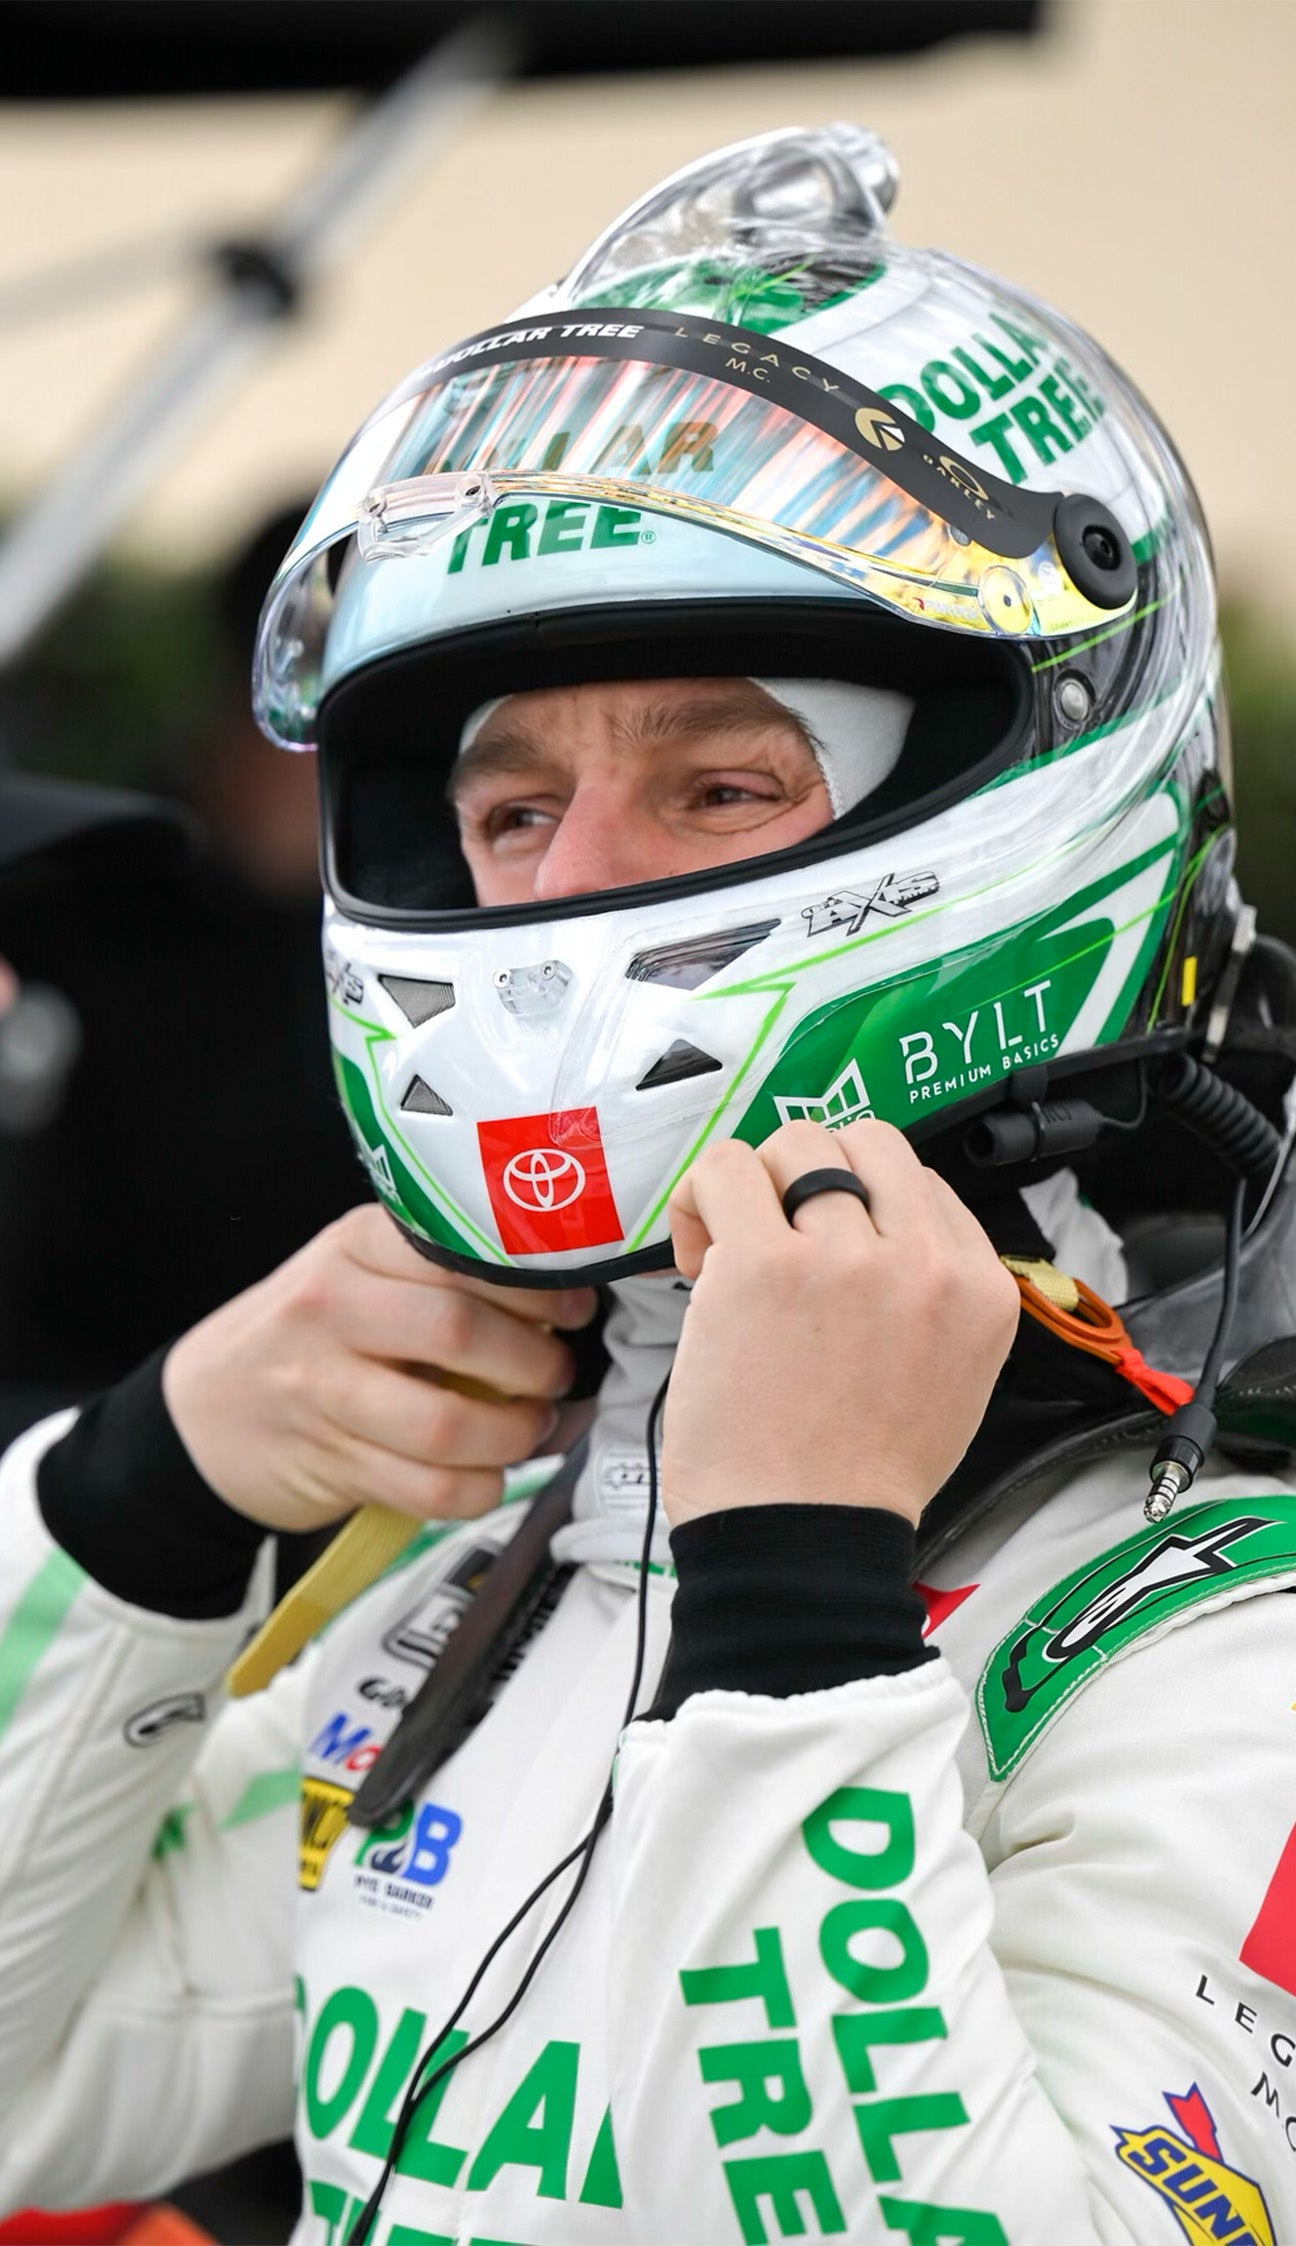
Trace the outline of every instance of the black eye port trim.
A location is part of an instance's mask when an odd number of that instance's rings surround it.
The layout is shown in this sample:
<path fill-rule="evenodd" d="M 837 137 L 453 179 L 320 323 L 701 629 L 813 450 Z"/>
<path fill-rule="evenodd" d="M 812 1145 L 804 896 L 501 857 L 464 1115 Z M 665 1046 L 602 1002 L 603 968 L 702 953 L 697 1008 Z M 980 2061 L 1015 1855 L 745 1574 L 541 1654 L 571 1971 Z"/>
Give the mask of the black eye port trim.
<path fill-rule="evenodd" d="M 455 1005 L 454 985 L 443 981 L 380 974 L 377 979 L 411 1025 L 417 1028 Z"/>
<path fill-rule="evenodd" d="M 636 1086 L 639 1091 L 656 1088 L 720 1070 L 725 1065 L 721 1061 L 703 1052 L 682 1038 L 674 1042 L 650 1068 Z"/>
<path fill-rule="evenodd" d="M 626 970 L 627 979 L 692 990 L 718 973 L 781 925 L 777 916 L 755 923 L 666 944 L 639 952 Z"/>
<path fill-rule="evenodd" d="M 454 1111 L 443 1097 L 416 1074 L 412 1079 L 400 1103 L 403 1112 L 450 1117 Z"/>

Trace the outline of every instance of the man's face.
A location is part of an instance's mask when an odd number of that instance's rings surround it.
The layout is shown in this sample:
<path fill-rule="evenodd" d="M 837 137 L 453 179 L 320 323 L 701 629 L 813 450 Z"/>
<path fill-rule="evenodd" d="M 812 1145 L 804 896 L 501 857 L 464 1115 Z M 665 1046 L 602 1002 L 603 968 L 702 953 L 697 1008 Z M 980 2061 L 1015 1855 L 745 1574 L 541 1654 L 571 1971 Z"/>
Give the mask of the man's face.
<path fill-rule="evenodd" d="M 480 905 L 513 905 L 667 878 L 790 847 L 830 824 L 833 813 L 819 765 L 797 721 L 749 679 L 689 679 L 552 689 L 511 696 L 489 715 L 457 763 L 448 788 Z"/>
<path fill-rule="evenodd" d="M 8 1011 L 17 995 L 18 984 L 16 974 L 4 958 L 0 956 L 0 1018 Z"/>

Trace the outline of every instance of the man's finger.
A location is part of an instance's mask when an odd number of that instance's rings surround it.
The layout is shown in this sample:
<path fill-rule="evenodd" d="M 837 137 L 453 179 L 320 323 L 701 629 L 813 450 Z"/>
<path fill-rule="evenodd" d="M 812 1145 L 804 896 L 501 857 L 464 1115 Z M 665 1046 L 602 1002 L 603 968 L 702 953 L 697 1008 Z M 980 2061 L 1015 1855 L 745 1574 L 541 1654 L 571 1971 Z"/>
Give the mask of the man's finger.
<path fill-rule="evenodd" d="M 872 1224 L 883 1239 L 939 1231 L 941 1225 L 928 1192 L 924 1168 L 909 1142 L 895 1126 L 876 1120 L 860 1120 L 831 1135 L 834 1143 L 868 1189 Z"/>
<path fill-rule="evenodd" d="M 479 1517 L 500 1504 L 504 1478 L 499 1470 L 433 1465 L 403 1457 L 381 1446 L 357 1442 L 351 1443 L 333 1467 L 333 1480 L 349 1490 L 356 1504 L 379 1503 L 419 1518 L 437 1520 Z"/>
<path fill-rule="evenodd" d="M 420 1254 L 403 1236 L 385 1210 L 376 1206 L 352 1211 L 339 1222 L 347 1251 L 354 1261 L 375 1272 L 426 1289 L 443 1288 L 464 1291 L 498 1306 L 516 1319 L 574 1331 L 588 1324 L 597 1310 L 597 1294 L 592 1287 L 549 1289 L 499 1285 L 445 1270 Z"/>
<path fill-rule="evenodd" d="M 339 1338 L 364 1357 L 417 1364 L 465 1377 L 504 1396 L 558 1398 L 571 1386 L 575 1363 L 566 1344 L 550 1330 L 519 1318 L 490 1300 L 461 1288 L 421 1288 L 366 1272 L 355 1274 L 355 1282 L 338 1301 L 335 1323 Z"/>
<path fill-rule="evenodd" d="M 331 1386 L 328 1420 L 346 1439 L 379 1448 L 414 1462 L 436 1462 L 449 1468 L 498 1469 L 524 1460 L 536 1449 L 557 1416 L 552 1405 L 527 1401 L 483 1400 L 409 1372 L 372 1361 L 353 1360 Z"/>
<path fill-rule="evenodd" d="M 839 1170 L 847 1176 L 855 1174 L 837 1135 L 812 1122 L 797 1122 L 783 1126 L 763 1143 L 758 1153 L 781 1200 L 796 1180 L 818 1170 Z M 832 1190 L 815 1193 L 795 1210 L 792 1220 L 793 1229 L 804 1236 L 827 1243 L 859 1233 L 859 1227 L 870 1225 L 870 1213 L 855 1194 Z"/>
<path fill-rule="evenodd" d="M 697 1278 L 708 1247 L 724 1236 L 752 1239 L 762 1233 L 774 1243 L 787 1228 L 769 1172 L 758 1153 L 743 1142 L 731 1140 L 707 1148 L 672 1191 L 669 1208 L 676 1265 L 686 1277 Z"/>

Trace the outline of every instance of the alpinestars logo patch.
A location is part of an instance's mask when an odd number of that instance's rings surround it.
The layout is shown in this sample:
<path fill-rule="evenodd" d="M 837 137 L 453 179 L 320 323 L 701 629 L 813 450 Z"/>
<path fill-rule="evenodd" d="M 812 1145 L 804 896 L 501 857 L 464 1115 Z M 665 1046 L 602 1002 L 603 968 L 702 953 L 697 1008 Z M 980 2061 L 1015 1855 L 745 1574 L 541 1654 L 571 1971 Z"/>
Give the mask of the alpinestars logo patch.
<path fill-rule="evenodd" d="M 1296 1497 L 1266 1493 L 1263 1512 L 1246 1513 L 1232 1500 L 1187 1507 L 1170 1532 L 1156 1527 L 1141 1530 L 1043 1592 L 990 1655 L 978 1685 L 976 1699 L 991 1776 L 1001 1780 L 1014 1770 L 1062 1707 L 1098 1670 L 1141 1638 L 1160 1631 L 1221 1597 L 1296 1577 Z"/>
<path fill-rule="evenodd" d="M 1004 1669 L 1004 1699 L 1012 1712 L 1020 1712 L 1047 1681 L 1048 1670 L 1036 1669 L 1037 1662 L 1060 1666 L 1086 1651 L 1139 1608 L 1182 1586 L 1232 1573 L 1227 1549 L 1252 1530 L 1271 1525 L 1258 1517 L 1241 1517 L 1195 1537 L 1171 1532 L 1119 1576 L 1095 1589 L 1092 1596 L 1076 1611 L 1072 1600 L 1065 1599 L 1017 1642 Z M 1048 1629 L 1056 1617 L 1058 1627 Z"/>
<path fill-rule="evenodd" d="M 1177 2127 L 1116 2128 L 1115 2156 L 1160 2196 L 1173 2213 L 1185 2238 L 1195 2246 L 1215 2246 L 1224 2239 L 1232 2246 L 1276 2246 L 1273 2224 L 1260 2186 L 1225 2163 L 1213 2115 L 1196 2083 L 1184 2094 L 1163 2093 Z"/>

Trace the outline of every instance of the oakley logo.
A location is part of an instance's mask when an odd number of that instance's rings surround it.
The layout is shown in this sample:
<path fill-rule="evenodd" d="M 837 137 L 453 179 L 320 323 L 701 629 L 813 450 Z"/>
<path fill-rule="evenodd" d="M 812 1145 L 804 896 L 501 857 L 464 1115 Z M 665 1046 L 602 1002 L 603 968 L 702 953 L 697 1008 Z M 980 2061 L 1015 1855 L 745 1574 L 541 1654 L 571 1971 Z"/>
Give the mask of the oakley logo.
<path fill-rule="evenodd" d="M 975 475 L 961 462 L 947 454 L 940 454 L 937 470 L 960 491 L 978 504 L 988 501 L 989 495 Z"/>
<path fill-rule="evenodd" d="M 885 411 L 861 406 L 855 414 L 856 427 L 864 441 L 874 448 L 893 452 L 901 449 L 904 443 L 904 433 Z"/>
<path fill-rule="evenodd" d="M 505 1192 L 513 1203 L 521 1209 L 548 1213 L 567 1208 L 586 1190 L 586 1168 L 573 1156 L 556 1148 L 532 1148 L 517 1154 L 505 1166 L 502 1179 Z"/>

